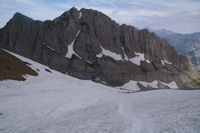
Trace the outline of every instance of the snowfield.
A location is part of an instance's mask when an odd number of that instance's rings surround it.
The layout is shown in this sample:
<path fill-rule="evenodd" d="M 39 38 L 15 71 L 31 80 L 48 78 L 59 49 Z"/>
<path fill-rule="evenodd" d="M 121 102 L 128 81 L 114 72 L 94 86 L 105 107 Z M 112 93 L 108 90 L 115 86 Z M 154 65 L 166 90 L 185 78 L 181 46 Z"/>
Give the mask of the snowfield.
<path fill-rule="evenodd" d="M 33 61 L 25 58 L 15 54 L 13 54 L 22 60 L 30 63 L 33 69 L 39 69 L 39 76 L 26 76 L 27 80 L 25 81 L 16 81 L 10 80 L 0 81 L 0 133 L 199 133 L 200 129 L 200 90 L 158 90 L 149 91 L 134 93 L 122 93 L 120 90 L 85 80 L 81 80 L 59 73 Z M 45 71 L 45 68 L 49 69 L 52 73 Z"/>

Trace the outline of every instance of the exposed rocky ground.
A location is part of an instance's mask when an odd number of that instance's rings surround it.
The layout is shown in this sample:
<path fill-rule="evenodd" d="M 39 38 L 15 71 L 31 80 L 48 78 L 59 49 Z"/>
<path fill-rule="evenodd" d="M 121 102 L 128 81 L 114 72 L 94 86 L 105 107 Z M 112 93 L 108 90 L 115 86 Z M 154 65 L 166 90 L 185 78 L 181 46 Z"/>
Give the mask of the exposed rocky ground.
<path fill-rule="evenodd" d="M 133 26 L 121 25 L 118 24 L 107 16 L 97 11 L 88 9 L 81 9 L 80 11 L 75 8 L 71 9 L 52 21 L 48 20 L 43 22 L 34 20 L 17 12 L 4 28 L 0 29 L 0 47 L 27 57 L 61 72 L 83 79 L 90 79 L 92 75 L 97 75 L 101 78 L 101 82 L 105 82 L 111 86 L 120 86 L 132 80 L 137 81 L 145 81 L 150 82 L 157 80 L 168 83 L 174 81 L 175 81 L 179 88 L 190 88 L 199 87 L 199 84 L 193 81 L 198 79 L 199 73 L 197 69 L 190 62 L 185 56 L 178 55 L 171 45 L 170 46 L 166 40 L 160 38 L 147 30 L 137 30 Z"/>
<path fill-rule="evenodd" d="M 1 49 L 0 50 L 0 80 L 10 79 L 17 80 L 25 80 L 25 76 L 26 74 L 36 76 L 38 75 L 36 71 L 32 70 L 28 65 L 30 65 L 26 62 L 24 62 L 14 56 L 13 56 L 7 52 Z"/>

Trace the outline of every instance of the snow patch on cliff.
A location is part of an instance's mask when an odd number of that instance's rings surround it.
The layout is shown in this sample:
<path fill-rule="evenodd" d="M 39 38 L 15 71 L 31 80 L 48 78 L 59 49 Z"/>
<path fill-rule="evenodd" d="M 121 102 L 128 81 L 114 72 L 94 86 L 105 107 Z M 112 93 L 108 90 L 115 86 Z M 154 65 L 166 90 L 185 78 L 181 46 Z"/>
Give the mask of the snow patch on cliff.
<path fill-rule="evenodd" d="M 103 54 L 101 53 L 100 53 L 96 55 L 96 57 L 101 58 L 102 58 Z"/>
<path fill-rule="evenodd" d="M 164 65 L 166 64 L 164 63 L 171 65 L 172 63 L 166 60 L 161 60 L 161 64 Z"/>
<path fill-rule="evenodd" d="M 151 63 L 151 61 L 147 59 L 145 59 L 145 57 L 143 53 L 135 52 L 135 54 L 136 56 L 132 58 L 129 59 L 125 52 L 123 47 L 121 47 L 122 49 L 122 51 L 124 55 L 124 56 L 123 58 L 121 54 L 118 54 L 109 50 L 105 49 L 101 46 L 100 46 L 102 50 L 102 52 L 96 55 L 96 57 L 101 58 L 102 58 L 103 55 L 108 56 L 118 61 L 129 61 L 139 66 L 141 61 L 146 61 L 147 63 Z"/>
<path fill-rule="evenodd" d="M 105 49 L 101 46 L 102 52 L 97 55 L 96 56 L 100 58 L 104 55 L 107 56 L 108 56 L 114 59 L 119 61 L 123 61 L 123 60 L 120 54 L 118 54 L 109 50 Z"/>
<path fill-rule="evenodd" d="M 152 63 L 150 61 L 145 59 L 145 57 L 143 53 L 135 52 L 135 54 L 136 56 L 132 58 L 129 59 L 131 62 L 139 66 L 140 66 L 140 62 L 142 61 L 146 61 L 148 63 Z"/>
<path fill-rule="evenodd" d="M 172 63 L 166 60 L 163 61 L 167 64 L 170 64 L 171 66 Z"/>
<path fill-rule="evenodd" d="M 79 30 L 76 35 L 74 39 L 73 40 L 69 46 L 68 44 L 68 49 L 67 53 L 65 57 L 70 58 L 71 58 L 73 54 L 77 56 L 77 57 L 81 59 L 80 55 L 79 57 L 78 54 L 77 55 L 73 49 L 74 43 L 79 34 L 81 30 Z"/>
<path fill-rule="evenodd" d="M 122 46 L 122 51 L 125 57 L 124 56 L 124 60 L 128 61 L 129 59 L 125 52 L 123 47 Z"/>
<path fill-rule="evenodd" d="M 150 60 L 146 59 L 145 61 L 150 64 L 152 62 Z"/>
<path fill-rule="evenodd" d="M 135 52 L 135 54 L 136 56 L 130 59 L 129 60 L 133 63 L 137 65 L 141 65 L 140 64 L 141 61 L 145 61 L 144 54 L 143 53 Z"/>
<path fill-rule="evenodd" d="M 82 16 L 82 12 L 80 10 L 79 15 L 79 20 Z"/>
<path fill-rule="evenodd" d="M 48 45 L 44 42 L 42 45 L 50 50 L 55 52 L 56 50 L 50 46 Z"/>
<path fill-rule="evenodd" d="M 161 64 L 164 65 L 165 65 L 164 60 L 161 60 Z"/>

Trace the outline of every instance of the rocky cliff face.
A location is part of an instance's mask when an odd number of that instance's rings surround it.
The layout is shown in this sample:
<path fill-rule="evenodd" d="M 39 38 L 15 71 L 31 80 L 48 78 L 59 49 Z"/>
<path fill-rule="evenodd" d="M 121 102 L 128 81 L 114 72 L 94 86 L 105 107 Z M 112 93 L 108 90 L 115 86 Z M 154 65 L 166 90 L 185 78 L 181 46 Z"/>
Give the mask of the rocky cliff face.
<path fill-rule="evenodd" d="M 166 82 L 176 81 L 179 87 L 194 87 L 186 83 L 191 80 L 192 76 L 196 76 L 199 74 L 186 57 L 178 55 L 175 51 L 172 46 L 169 45 L 167 41 L 159 38 L 153 33 L 151 33 L 147 30 L 142 30 L 138 31 L 134 27 L 125 25 L 120 25 L 105 15 L 97 11 L 88 9 L 81 9 L 80 11 L 75 8 L 73 8 L 68 11 L 63 13 L 60 17 L 56 18 L 52 21 L 48 20 L 43 22 L 34 20 L 19 13 L 16 13 L 6 26 L 0 30 L 0 47 L 14 52 L 37 61 L 61 72 L 83 79 L 90 79 L 92 75 L 98 75 L 101 79 L 101 80 L 112 86 L 120 86 L 131 80 L 149 81 L 158 80 Z"/>

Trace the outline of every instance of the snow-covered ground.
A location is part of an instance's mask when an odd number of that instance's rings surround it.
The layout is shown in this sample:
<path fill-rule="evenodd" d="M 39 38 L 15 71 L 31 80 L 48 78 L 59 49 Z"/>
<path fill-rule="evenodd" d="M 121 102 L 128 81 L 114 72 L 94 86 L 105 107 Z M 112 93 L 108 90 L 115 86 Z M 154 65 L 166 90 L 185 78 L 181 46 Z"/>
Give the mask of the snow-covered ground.
<path fill-rule="evenodd" d="M 130 80 L 130 81 L 124 84 L 123 86 L 117 87 L 115 88 L 119 88 L 125 91 L 130 92 L 134 92 L 141 91 L 141 90 L 138 85 L 139 84 L 143 85 L 143 86 L 148 88 L 148 87 L 156 89 L 157 88 L 159 88 L 159 86 L 157 85 L 161 84 L 168 87 L 169 88 L 174 89 L 178 89 L 178 87 L 175 81 L 174 81 L 167 83 L 156 80 L 155 80 L 151 82 L 140 81 L 136 81 Z"/>
<path fill-rule="evenodd" d="M 19 58 L 32 64 L 31 68 L 35 69 L 39 68 L 39 76 L 26 76 L 27 80 L 25 81 L 14 81 L 12 80 L 0 81 L 0 133 L 199 133 L 200 129 L 200 90 L 195 90 L 191 91 L 185 90 L 158 90 L 133 93 L 123 93 L 116 89 L 89 81 L 85 80 L 80 80 L 60 73 L 53 70 L 51 70 L 52 73 L 45 71 L 47 67 L 17 55 Z"/>

